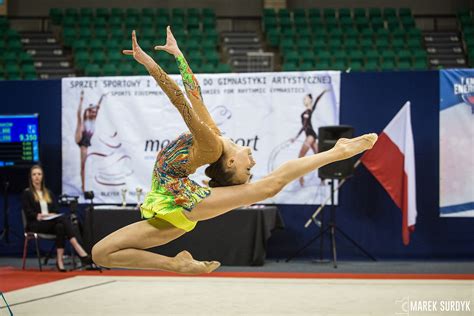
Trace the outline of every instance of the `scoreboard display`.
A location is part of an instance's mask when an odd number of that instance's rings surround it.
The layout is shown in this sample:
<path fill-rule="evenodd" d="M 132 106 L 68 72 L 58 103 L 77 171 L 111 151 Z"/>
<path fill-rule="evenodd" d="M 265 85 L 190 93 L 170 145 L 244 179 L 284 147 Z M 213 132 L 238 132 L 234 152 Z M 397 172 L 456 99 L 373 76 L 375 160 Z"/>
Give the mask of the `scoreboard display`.
<path fill-rule="evenodd" d="M 30 115 L 0 115 L 0 168 L 9 167 L 14 167 L 29 166 L 39 162 L 39 119 L 38 114 L 32 114 Z"/>

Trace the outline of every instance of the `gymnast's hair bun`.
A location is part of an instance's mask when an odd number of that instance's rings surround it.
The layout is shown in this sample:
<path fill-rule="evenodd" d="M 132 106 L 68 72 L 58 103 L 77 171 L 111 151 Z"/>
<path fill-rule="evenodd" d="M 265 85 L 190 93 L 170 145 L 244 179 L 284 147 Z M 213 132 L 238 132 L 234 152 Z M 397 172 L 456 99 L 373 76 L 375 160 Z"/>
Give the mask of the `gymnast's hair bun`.
<path fill-rule="evenodd" d="M 212 179 L 209 181 L 209 187 L 218 187 L 219 185 L 219 184 L 216 180 Z"/>

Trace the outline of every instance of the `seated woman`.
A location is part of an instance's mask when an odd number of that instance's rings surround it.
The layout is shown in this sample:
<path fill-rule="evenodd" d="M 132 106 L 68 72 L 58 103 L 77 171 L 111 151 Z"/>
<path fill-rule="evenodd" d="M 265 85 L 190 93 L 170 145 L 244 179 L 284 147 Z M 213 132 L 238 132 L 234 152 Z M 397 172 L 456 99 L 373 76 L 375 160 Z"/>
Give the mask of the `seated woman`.
<path fill-rule="evenodd" d="M 63 260 L 65 236 L 70 240 L 71 244 L 79 255 L 82 265 L 92 264 L 91 258 L 78 242 L 74 234 L 71 222 L 67 217 L 62 216 L 49 220 L 45 220 L 51 215 L 58 210 L 56 200 L 51 191 L 46 188 L 43 173 L 43 169 L 39 165 L 35 165 L 30 169 L 29 184 L 29 188 L 25 189 L 22 196 L 22 205 L 27 221 L 27 227 L 28 231 L 39 233 L 56 234 L 57 259 L 56 264 L 57 269 L 61 272 L 66 272 Z"/>

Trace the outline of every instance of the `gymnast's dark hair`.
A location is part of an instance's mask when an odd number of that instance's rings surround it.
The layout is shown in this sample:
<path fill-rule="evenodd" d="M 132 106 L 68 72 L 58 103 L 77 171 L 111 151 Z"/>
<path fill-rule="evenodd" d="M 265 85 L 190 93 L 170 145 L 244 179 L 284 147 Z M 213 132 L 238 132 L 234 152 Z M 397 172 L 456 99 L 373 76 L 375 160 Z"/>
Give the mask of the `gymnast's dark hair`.
<path fill-rule="evenodd" d="M 215 162 L 209 165 L 205 170 L 205 174 L 210 178 L 209 185 L 211 187 L 220 187 L 229 186 L 233 185 L 232 179 L 234 175 L 233 171 L 225 167 L 225 155 L 221 155 L 219 159 Z"/>
<path fill-rule="evenodd" d="M 308 93 L 307 96 L 312 99 L 313 99 L 312 94 L 310 93 Z"/>

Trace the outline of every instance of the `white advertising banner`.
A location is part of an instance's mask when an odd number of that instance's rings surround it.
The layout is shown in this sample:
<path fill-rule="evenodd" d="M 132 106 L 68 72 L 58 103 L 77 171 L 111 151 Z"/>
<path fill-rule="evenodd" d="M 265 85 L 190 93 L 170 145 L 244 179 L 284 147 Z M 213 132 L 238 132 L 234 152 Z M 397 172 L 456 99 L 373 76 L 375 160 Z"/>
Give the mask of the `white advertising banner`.
<path fill-rule="evenodd" d="M 128 203 L 137 203 L 136 188 L 144 189 L 142 195 L 150 189 L 153 165 L 158 152 L 187 128 L 179 114 L 151 76 L 137 76 L 135 77 L 65 78 L 62 82 L 62 183 L 63 193 L 82 197 L 84 191 L 95 191 L 95 203 L 121 203 L 123 193 Z M 313 72 L 230 74 L 209 74 L 196 76 L 200 83 L 205 104 L 225 137 L 230 137 L 238 144 L 251 147 L 257 164 L 252 170 L 254 181 L 266 175 L 284 162 L 305 155 L 310 155 L 317 151 L 317 135 L 319 126 L 339 125 L 340 81 L 340 72 L 335 71 Z M 289 185 L 270 202 L 282 204 L 320 204 L 329 194 L 328 187 L 320 182 L 316 171 Z M 203 166 L 191 178 L 200 184 L 206 179 Z M 173 79 L 182 87 L 180 75 L 172 75 Z"/>
<path fill-rule="evenodd" d="M 450 69 L 440 71 L 440 112 L 439 116 L 440 132 L 440 195 L 439 200 L 441 217 L 474 217 L 474 166 L 473 161 L 474 149 L 474 69 Z"/>

